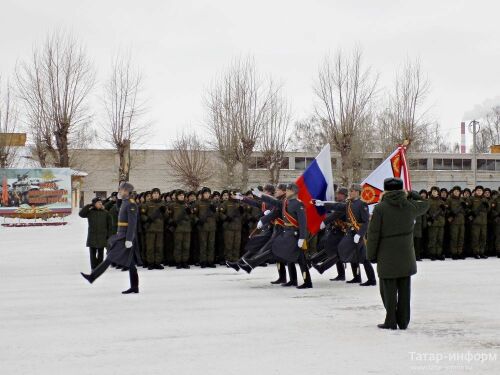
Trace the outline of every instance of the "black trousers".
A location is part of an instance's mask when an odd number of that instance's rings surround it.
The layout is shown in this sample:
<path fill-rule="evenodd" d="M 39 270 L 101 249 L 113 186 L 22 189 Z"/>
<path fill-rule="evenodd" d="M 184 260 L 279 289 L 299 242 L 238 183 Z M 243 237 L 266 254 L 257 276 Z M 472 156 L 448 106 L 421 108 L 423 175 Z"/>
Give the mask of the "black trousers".
<path fill-rule="evenodd" d="M 407 277 L 388 279 L 379 279 L 380 285 L 380 293 L 386 312 L 385 324 L 392 327 L 398 326 L 401 329 L 406 329 L 410 321 L 410 308 L 411 286 L 411 276 Z"/>
<path fill-rule="evenodd" d="M 99 264 L 103 262 L 104 256 L 104 248 L 99 248 L 89 247 L 91 271 L 92 270 L 94 270 Z"/>
<path fill-rule="evenodd" d="M 368 280 L 372 281 L 376 281 L 375 273 L 372 265 L 366 258 L 362 263 L 366 273 Z M 354 276 L 360 275 L 359 264 L 360 263 L 351 263 L 351 268 Z"/>
<path fill-rule="evenodd" d="M 111 262 L 107 259 L 106 259 L 98 265 L 92 272 L 90 275 L 91 281 L 93 282 L 98 278 L 108 269 L 111 264 Z M 131 288 L 138 288 L 139 284 L 139 281 L 137 269 L 135 265 L 135 263 L 132 263 L 129 268 L 129 272 L 130 284 Z"/>

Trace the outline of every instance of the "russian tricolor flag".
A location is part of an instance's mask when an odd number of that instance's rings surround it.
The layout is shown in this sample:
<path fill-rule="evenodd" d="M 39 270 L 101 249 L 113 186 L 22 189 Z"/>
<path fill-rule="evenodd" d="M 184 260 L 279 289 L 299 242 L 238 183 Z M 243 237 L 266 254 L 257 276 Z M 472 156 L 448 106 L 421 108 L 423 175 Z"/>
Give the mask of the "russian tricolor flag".
<path fill-rule="evenodd" d="M 303 202 L 306 211 L 308 231 L 313 235 L 319 231 L 320 225 L 326 216 L 324 207 L 316 207 L 312 202 L 312 200 L 330 201 L 334 199 L 334 188 L 331 164 L 330 146 L 328 143 L 321 151 L 312 163 L 308 166 L 304 172 L 296 181 L 299 188 L 298 198 Z"/>

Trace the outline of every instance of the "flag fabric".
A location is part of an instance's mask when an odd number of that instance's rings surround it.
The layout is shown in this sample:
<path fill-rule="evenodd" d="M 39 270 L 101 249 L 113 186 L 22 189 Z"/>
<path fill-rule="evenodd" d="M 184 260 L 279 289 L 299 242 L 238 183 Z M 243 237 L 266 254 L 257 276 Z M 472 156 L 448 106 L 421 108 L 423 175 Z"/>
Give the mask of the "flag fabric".
<path fill-rule="evenodd" d="M 295 181 L 299 188 L 298 197 L 304 205 L 307 221 L 307 226 L 309 233 L 314 234 L 319 231 L 320 225 L 326 216 L 324 207 L 316 207 L 311 200 L 320 200 L 325 201 L 333 200 L 334 196 L 334 190 L 333 177 L 331 163 L 330 145 L 327 144 L 307 168 L 304 173 Z"/>
<path fill-rule="evenodd" d="M 402 179 L 403 183 L 403 188 L 406 190 L 411 190 L 411 182 L 405 154 L 406 150 L 405 146 L 400 145 L 397 149 L 374 170 L 361 184 L 362 186 L 361 199 L 368 204 L 371 212 L 380 199 L 380 195 L 384 189 L 384 179 L 393 177 Z"/>

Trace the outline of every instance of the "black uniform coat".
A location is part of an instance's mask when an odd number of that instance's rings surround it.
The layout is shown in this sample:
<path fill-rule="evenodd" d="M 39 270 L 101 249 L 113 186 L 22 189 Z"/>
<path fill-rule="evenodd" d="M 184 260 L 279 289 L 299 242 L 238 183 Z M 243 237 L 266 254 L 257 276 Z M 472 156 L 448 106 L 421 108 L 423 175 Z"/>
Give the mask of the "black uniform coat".
<path fill-rule="evenodd" d="M 86 205 L 79 211 L 79 216 L 88 220 L 88 232 L 86 246 L 92 248 L 102 248 L 106 247 L 108 239 L 112 234 L 112 218 L 109 212 L 104 209 L 96 209 L 91 205 Z"/>
<path fill-rule="evenodd" d="M 302 202 L 296 198 L 289 198 L 281 201 L 266 195 L 262 195 L 262 200 L 266 203 L 274 206 L 282 211 L 282 219 L 284 223 L 283 231 L 277 235 L 272 244 L 272 251 L 275 257 L 288 263 L 292 263 L 297 262 L 302 250 L 297 246 L 298 239 L 307 239 L 307 229 L 305 211 Z M 299 226 L 294 226 L 284 213 L 287 213 Z"/>
<path fill-rule="evenodd" d="M 142 265 L 139 249 L 136 238 L 137 231 L 137 227 L 139 220 L 139 212 L 136 203 L 132 200 L 123 200 L 119 208 L 118 221 L 118 233 L 110 238 L 107 256 L 107 259 L 116 264 L 123 267 L 129 267 L 132 265 Z M 134 245 L 130 248 L 125 248 L 125 241 L 131 241 Z"/>
<path fill-rule="evenodd" d="M 244 197 L 243 202 L 244 202 L 251 206 L 261 208 L 263 214 L 267 210 L 271 211 L 265 218 L 261 217 L 263 224 L 263 226 L 261 230 L 258 234 L 254 234 L 247 242 L 244 249 L 246 253 L 257 254 L 262 247 L 268 242 L 271 237 L 273 232 L 272 227 L 272 221 L 276 218 L 280 216 L 278 210 L 274 206 L 269 207 L 263 202 Z"/>
<path fill-rule="evenodd" d="M 327 209 L 331 208 L 335 211 L 341 212 L 345 215 L 346 219 L 350 226 L 345 235 L 340 242 L 338 246 L 339 257 L 341 261 L 345 263 L 350 262 L 355 262 L 362 263 L 366 258 L 366 249 L 364 241 L 364 237 L 368 229 L 369 217 L 369 210 L 367 204 L 359 198 L 355 200 L 348 200 L 346 203 L 342 202 L 324 205 Z M 361 237 L 357 245 L 354 241 L 354 235 L 358 234 Z M 360 226 L 357 230 L 355 224 Z"/>
<path fill-rule="evenodd" d="M 344 238 L 345 234 L 340 226 L 340 222 L 345 222 L 345 214 L 341 212 L 335 212 L 328 214 L 324 221 L 326 226 L 324 234 L 320 242 L 319 248 L 325 250 L 329 258 L 338 255 L 338 246 L 341 240 Z"/>

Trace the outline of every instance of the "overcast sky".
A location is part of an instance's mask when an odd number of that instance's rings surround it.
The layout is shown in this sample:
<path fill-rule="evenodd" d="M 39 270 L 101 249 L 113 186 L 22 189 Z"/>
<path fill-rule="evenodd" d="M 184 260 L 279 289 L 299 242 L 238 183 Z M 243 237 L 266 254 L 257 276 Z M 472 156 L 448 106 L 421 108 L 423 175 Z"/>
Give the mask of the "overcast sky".
<path fill-rule="evenodd" d="M 128 49 L 145 76 L 145 93 L 149 99 L 150 114 L 157 136 L 147 143 L 161 147 L 168 144 L 179 130 L 201 128 L 204 120 L 203 94 L 210 81 L 236 57 L 253 55 L 260 71 L 282 82 L 293 107 L 294 119 L 301 119 L 312 113 L 314 102 L 312 85 L 323 57 L 339 48 L 349 52 L 358 45 L 363 51 L 365 62 L 380 74 L 380 89 L 391 85 L 396 71 L 407 58 L 419 58 L 433 90 L 428 101 L 433 115 L 441 124 L 444 134 L 452 141 L 459 141 L 460 123 L 477 104 L 500 102 L 500 3 L 496 1 L 339 1 L 328 0 L 322 1 L 262 1 L 214 0 L 210 1 L 110 0 L 101 1 L 45 0 L 2 0 L 0 21 L 0 74 L 5 80 L 13 71 L 17 60 L 28 58 L 34 44 L 43 40 L 46 34 L 57 29 L 69 30 L 83 42 L 98 72 L 97 93 L 109 70 L 111 58 L 120 50 Z"/>

